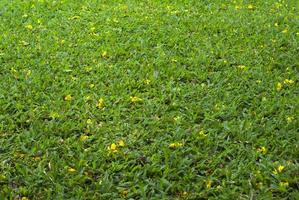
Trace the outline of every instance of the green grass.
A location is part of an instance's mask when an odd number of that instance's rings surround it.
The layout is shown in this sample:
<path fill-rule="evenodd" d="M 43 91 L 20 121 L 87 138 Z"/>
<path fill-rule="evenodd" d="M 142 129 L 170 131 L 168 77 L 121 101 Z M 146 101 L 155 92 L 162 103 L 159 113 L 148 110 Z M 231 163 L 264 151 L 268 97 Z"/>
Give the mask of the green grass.
<path fill-rule="evenodd" d="M 227 1 L 186 0 L 182 1 L 136 0 L 75 0 L 54 1 L 48 0 L 0 0 L 0 199 L 205 199 L 299 199 L 299 177 L 298 110 L 299 103 L 298 74 L 299 58 L 299 19 L 296 1 L 261 0 L 257 1 Z"/>

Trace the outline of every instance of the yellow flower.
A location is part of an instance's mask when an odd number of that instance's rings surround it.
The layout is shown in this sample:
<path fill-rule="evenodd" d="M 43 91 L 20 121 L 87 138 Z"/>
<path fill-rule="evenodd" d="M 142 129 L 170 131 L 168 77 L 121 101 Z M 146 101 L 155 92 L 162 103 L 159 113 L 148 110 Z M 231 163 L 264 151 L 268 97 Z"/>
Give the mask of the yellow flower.
<path fill-rule="evenodd" d="M 287 33 L 288 31 L 287 27 L 286 29 L 283 30 L 282 33 Z"/>
<path fill-rule="evenodd" d="M 29 43 L 23 40 L 22 42 L 21 40 L 21 42 L 23 46 L 27 46 L 31 43 Z"/>
<path fill-rule="evenodd" d="M 117 152 L 117 145 L 114 143 L 112 143 L 109 147 L 108 145 L 108 149 L 109 151 L 115 153 L 113 152 Z"/>
<path fill-rule="evenodd" d="M 86 135 L 81 135 L 80 137 L 80 141 L 84 141 L 88 139 L 88 136 Z"/>
<path fill-rule="evenodd" d="M 123 198 L 127 197 L 128 193 L 128 190 L 124 190 L 120 192 L 120 196 Z"/>
<path fill-rule="evenodd" d="M 187 197 L 188 196 L 188 192 L 184 191 L 185 192 L 181 192 L 180 195 L 182 197 Z"/>
<path fill-rule="evenodd" d="M 31 74 L 31 70 L 26 70 L 26 76 L 30 76 Z"/>
<path fill-rule="evenodd" d="M 130 98 L 132 103 L 134 103 L 142 101 L 142 99 L 138 97 L 134 96 L 131 96 Z"/>
<path fill-rule="evenodd" d="M 285 166 L 281 165 L 278 166 L 278 167 L 274 169 L 273 174 L 277 174 L 282 172 L 284 170 Z"/>
<path fill-rule="evenodd" d="M 72 173 L 76 172 L 76 169 L 69 167 L 68 170 L 68 172 Z"/>
<path fill-rule="evenodd" d="M 281 83 L 277 83 L 276 89 L 277 91 L 281 91 L 282 87 L 282 84 Z"/>
<path fill-rule="evenodd" d="M 64 100 L 66 101 L 70 101 L 74 98 L 70 95 L 66 95 L 68 96 L 65 96 Z"/>
<path fill-rule="evenodd" d="M 247 8 L 251 10 L 252 9 L 255 7 L 251 4 L 249 4 Z"/>
<path fill-rule="evenodd" d="M 256 186 L 259 190 L 260 189 L 263 187 L 263 183 L 262 182 L 258 182 L 257 184 L 256 182 Z"/>
<path fill-rule="evenodd" d="M 110 147 L 111 150 L 116 150 L 117 147 L 115 143 L 112 143 Z"/>
<path fill-rule="evenodd" d="M 284 170 L 285 166 L 279 165 L 277 169 L 278 172 L 280 173 Z"/>
<path fill-rule="evenodd" d="M 242 70 L 245 70 L 246 68 L 246 66 L 244 65 L 238 65 L 237 67 Z"/>
<path fill-rule="evenodd" d="M 288 116 L 287 118 L 287 122 L 290 123 L 294 120 L 294 117 L 292 116 Z"/>
<path fill-rule="evenodd" d="M 106 58 L 108 54 L 107 51 L 103 51 L 101 55 L 102 57 Z"/>
<path fill-rule="evenodd" d="M 236 5 L 235 8 L 236 10 L 240 10 L 242 8 L 240 6 Z"/>
<path fill-rule="evenodd" d="M 263 146 L 262 146 L 258 148 L 257 147 L 257 152 L 259 152 L 263 154 L 266 154 L 267 153 L 267 149 Z"/>
<path fill-rule="evenodd" d="M 144 80 L 144 83 L 147 85 L 149 85 L 151 81 L 149 79 L 145 79 L 147 80 Z"/>
<path fill-rule="evenodd" d="M 59 118 L 60 117 L 59 113 L 55 112 L 50 112 L 50 115 L 49 116 L 53 119 Z"/>
<path fill-rule="evenodd" d="M 96 30 L 96 28 L 95 27 L 91 27 L 90 29 L 92 32 Z"/>
<path fill-rule="evenodd" d="M 33 26 L 30 24 L 26 25 L 25 28 L 29 30 L 33 30 Z"/>
<path fill-rule="evenodd" d="M 90 88 L 94 88 L 95 85 L 94 84 L 90 84 L 89 87 Z"/>
<path fill-rule="evenodd" d="M 105 99 L 101 98 L 98 100 L 97 107 L 101 109 L 102 108 L 104 107 L 104 100 Z"/>
<path fill-rule="evenodd" d="M 85 101 L 87 101 L 91 100 L 91 96 L 89 95 L 88 95 L 84 97 L 85 99 Z"/>
<path fill-rule="evenodd" d="M 278 27 L 278 23 L 277 22 L 273 25 L 277 27 Z"/>
<path fill-rule="evenodd" d="M 286 180 L 285 182 L 281 182 L 279 183 L 280 187 L 281 187 L 285 188 L 289 186 L 289 184 Z"/>
<path fill-rule="evenodd" d="M 71 80 L 74 81 L 75 81 L 79 78 L 72 76 L 71 76 Z"/>
<path fill-rule="evenodd" d="M 41 157 L 37 156 L 36 156 L 32 158 L 33 160 L 37 161 L 41 160 Z"/>
<path fill-rule="evenodd" d="M 118 146 L 123 147 L 125 146 L 125 142 L 123 140 L 119 140 L 117 143 L 118 143 Z"/>
<path fill-rule="evenodd" d="M 87 66 L 84 68 L 86 72 L 89 72 L 93 70 L 93 67 L 89 66 Z"/>
<path fill-rule="evenodd" d="M 182 118 L 179 116 L 175 117 L 174 118 L 175 123 L 176 122 L 180 120 Z"/>
<path fill-rule="evenodd" d="M 30 200 L 26 197 L 22 197 L 21 200 Z"/>
<path fill-rule="evenodd" d="M 183 144 L 179 142 L 174 142 L 176 143 L 172 143 L 168 146 L 171 148 L 177 148 L 183 146 Z"/>
<path fill-rule="evenodd" d="M 89 124 L 89 125 L 93 123 L 91 119 L 89 119 L 85 122 L 88 124 Z"/>
<path fill-rule="evenodd" d="M 207 135 L 208 134 L 204 134 L 206 133 L 202 130 L 199 132 L 199 136 L 202 137 L 206 137 Z"/>
<path fill-rule="evenodd" d="M 211 180 L 207 180 L 206 183 L 206 188 L 209 189 L 210 189 L 212 185 L 212 181 Z"/>
<path fill-rule="evenodd" d="M 285 79 L 284 82 L 284 84 L 290 85 L 294 84 L 294 81 L 290 79 Z"/>

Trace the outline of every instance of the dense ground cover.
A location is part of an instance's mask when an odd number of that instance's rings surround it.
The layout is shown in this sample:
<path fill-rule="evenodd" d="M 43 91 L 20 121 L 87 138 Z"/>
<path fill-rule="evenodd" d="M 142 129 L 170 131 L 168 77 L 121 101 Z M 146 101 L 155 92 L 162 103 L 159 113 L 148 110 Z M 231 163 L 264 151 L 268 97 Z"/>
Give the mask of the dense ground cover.
<path fill-rule="evenodd" d="M 61 1 L 39 0 L 0 0 L 0 199 L 164 199 L 299 199 L 298 172 L 298 107 L 299 21 L 295 3 L 284 1 L 265 0 L 255 1 L 202 1 L 196 0 L 174 1 L 153 1 L 67 0 Z"/>

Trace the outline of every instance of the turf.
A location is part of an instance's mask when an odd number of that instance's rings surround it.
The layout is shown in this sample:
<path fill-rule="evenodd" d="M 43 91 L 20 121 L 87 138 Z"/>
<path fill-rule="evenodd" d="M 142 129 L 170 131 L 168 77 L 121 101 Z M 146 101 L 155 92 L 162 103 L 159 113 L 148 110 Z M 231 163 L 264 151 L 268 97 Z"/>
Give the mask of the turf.
<path fill-rule="evenodd" d="M 75 0 L 54 1 L 46 0 L 0 0 L 0 199 L 221 199 L 299 199 L 299 177 L 298 110 L 299 103 L 298 74 L 299 58 L 299 19 L 296 1 L 259 0 L 255 1 L 201 0 L 168 1 L 150 0 Z"/>

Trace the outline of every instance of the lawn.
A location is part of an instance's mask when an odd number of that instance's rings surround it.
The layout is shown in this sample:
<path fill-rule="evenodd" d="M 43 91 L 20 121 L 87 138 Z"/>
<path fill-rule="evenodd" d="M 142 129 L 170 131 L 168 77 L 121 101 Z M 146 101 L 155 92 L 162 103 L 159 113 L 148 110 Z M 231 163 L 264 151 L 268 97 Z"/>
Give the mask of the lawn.
<path fill-rule="evenodd" d="M 296 1 L 272 0 L 216 0 L 212 1 L 202 0 L 47 0 L 0 0 L 0 199 L 24 200 L 45 199 L 226 199 L 299 199 L 299 86 L 299 6 Z"/>

